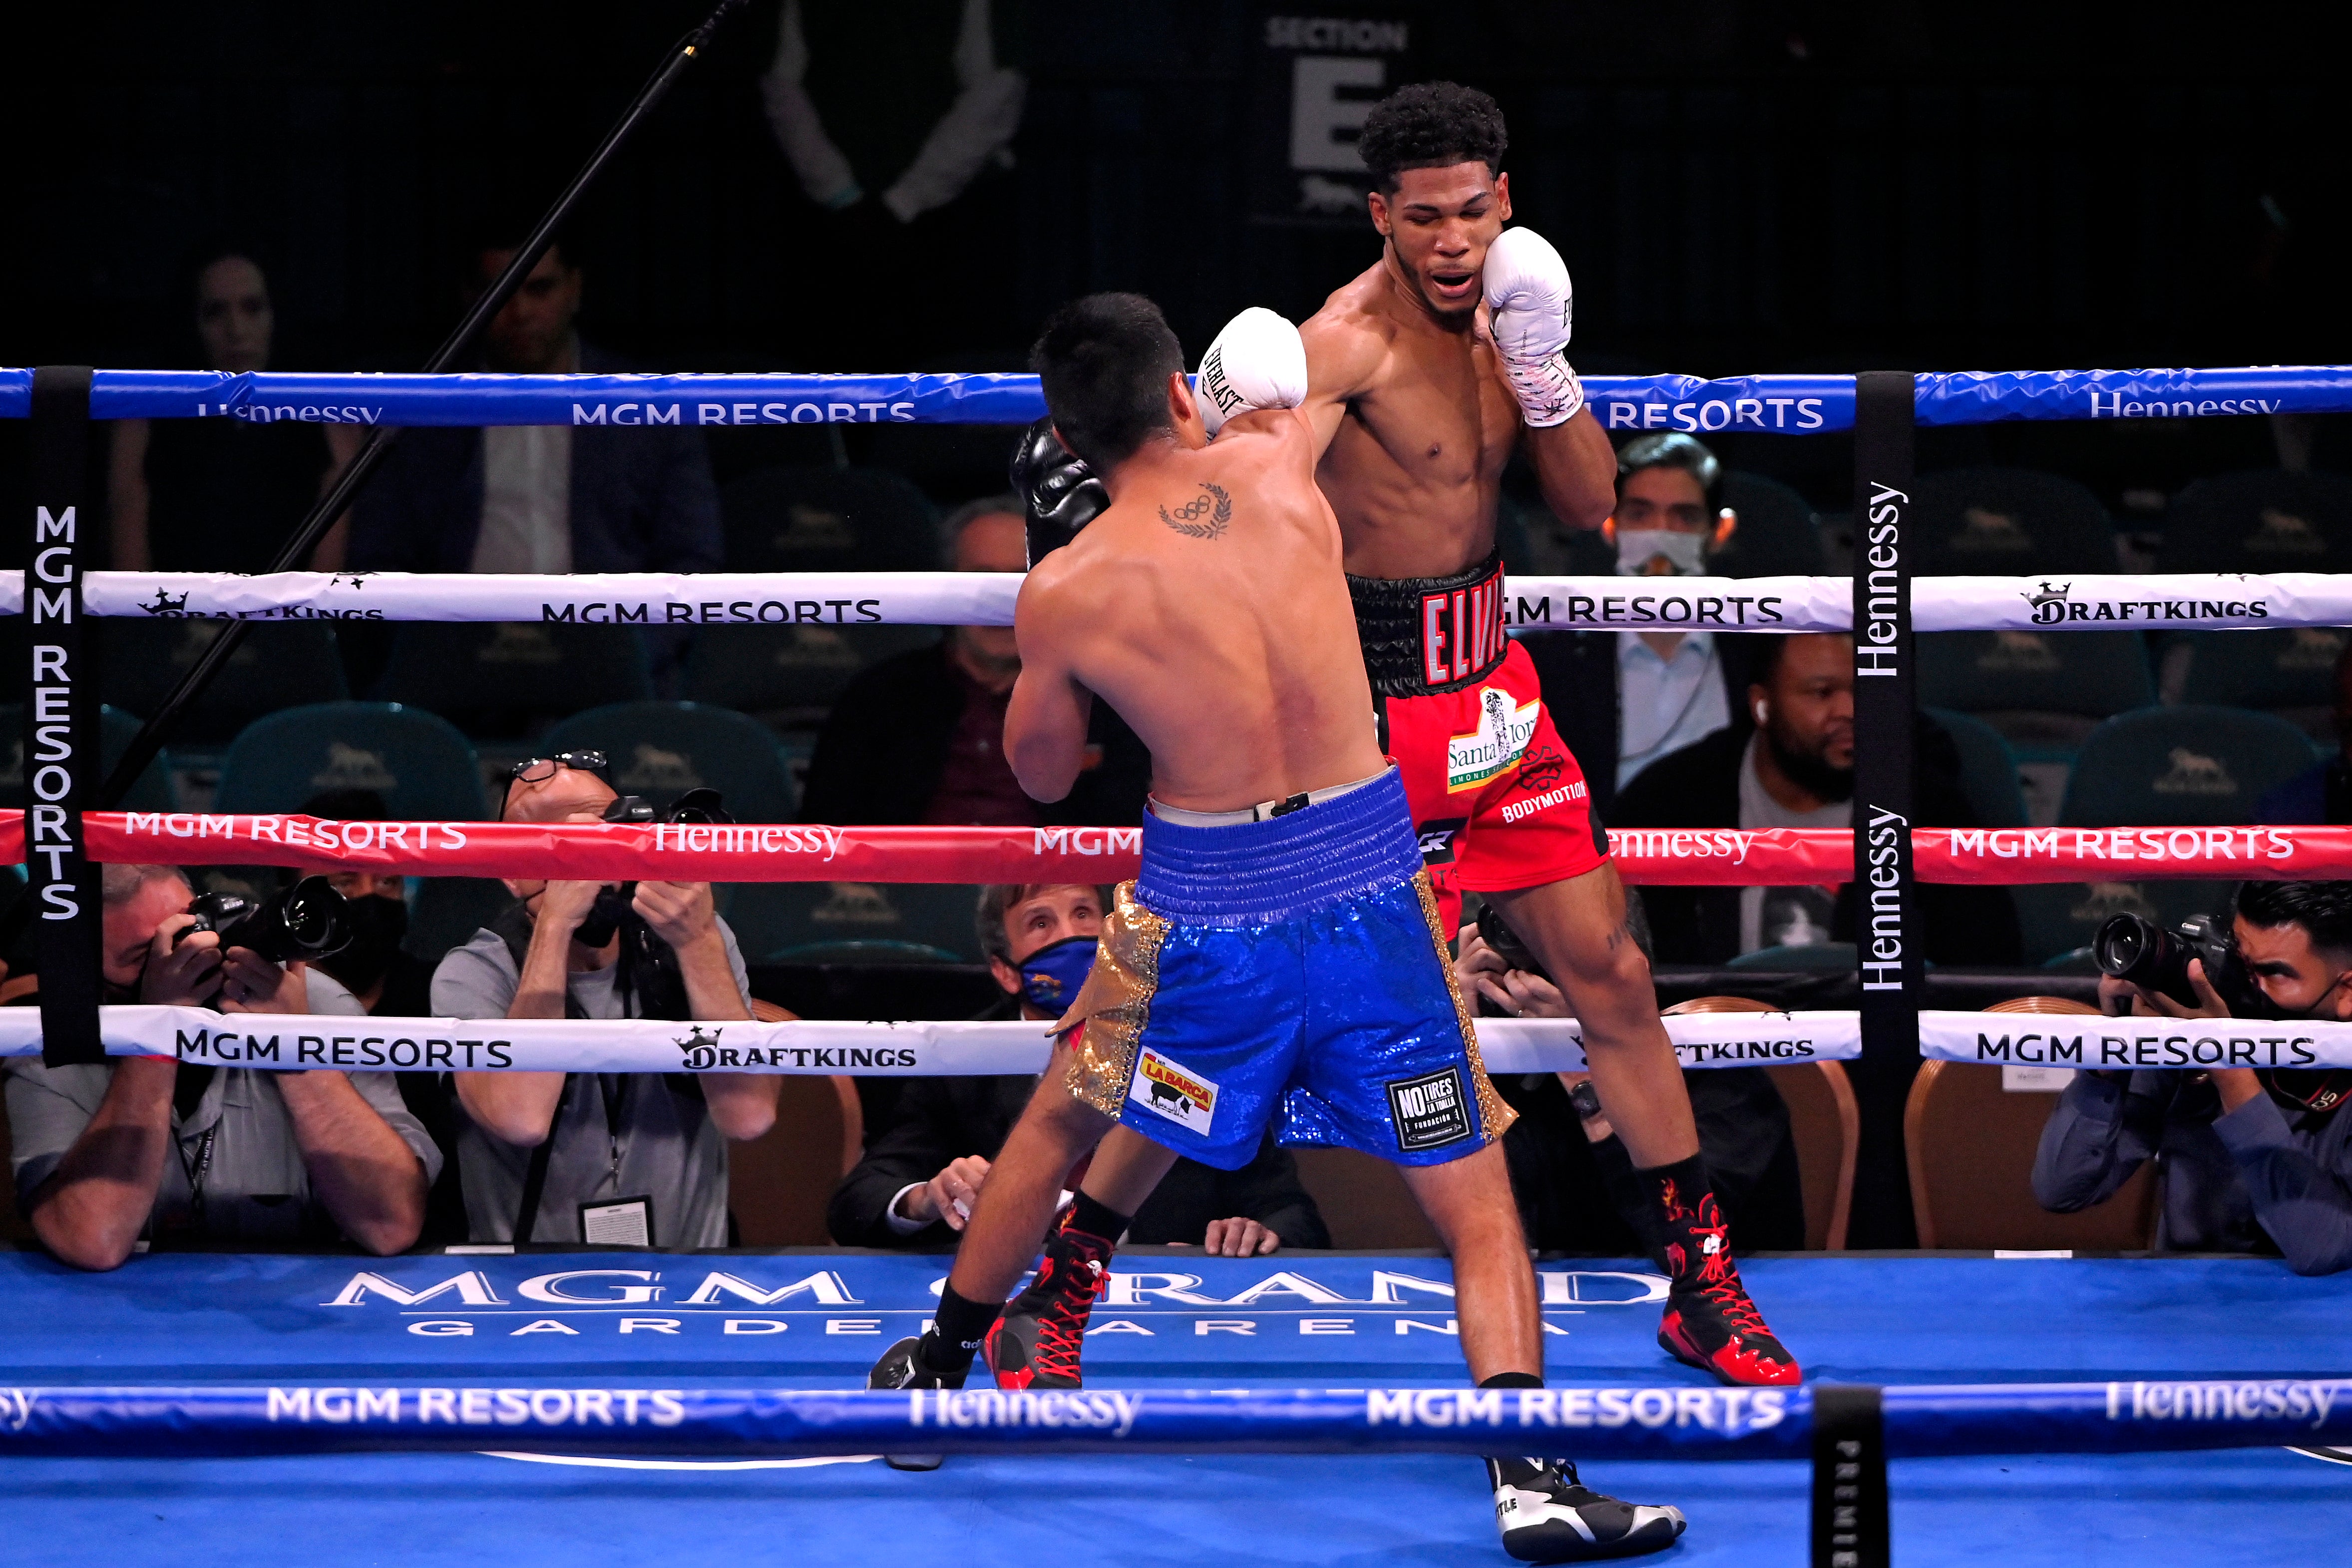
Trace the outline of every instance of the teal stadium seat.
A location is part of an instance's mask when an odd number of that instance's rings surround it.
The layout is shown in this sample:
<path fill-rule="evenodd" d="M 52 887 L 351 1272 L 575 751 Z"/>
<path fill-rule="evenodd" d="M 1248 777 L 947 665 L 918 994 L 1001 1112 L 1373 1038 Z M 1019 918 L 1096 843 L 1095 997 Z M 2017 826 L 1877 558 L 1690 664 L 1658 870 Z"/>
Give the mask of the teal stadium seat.
<path fill-rule="evenodd" d="M 1818 515 L 1801 494 L 1778 480 L 1729 469 L 1723 476 L 1723 503 L 1737 513 L 1738 524 L 1731 540 L 1707 565 L 1711 575 L 1743 577 L 1821 574 L 1826 568 Z"/>
<path fill-rule="evenodd" d="M 937 513 L 919 489 L 898 474 L 869 468 L 778 467 L 752 471 L 728 483 L 719 493 L 729 570 L 778 572 L 935 570 L 940 559 Z"/>
<path fill-rule="evenodd" d="M 936 627 L 887 625 L 797 625 L 790 626 L 715 626 L 699 630 L 686 670 L 685 695 L 693 701 L 740 710 L 778 728 L 816 728 L 847 685 L 862 670 L 894 655 L 937 642 L 941 632 Z"/>
<path fill-rule="evenodd" d="M 610 760 L 613 782 L 621 792 L 641 796 L 663 811 L 686 789 L 708 787 L 720 791 L 729 812 L 742 822 L 793 821 L 798 800 L 781 747 L 772 731 L 742 714 L 694 703 L 647 701 L 613 704 L 577 714 L 551 727 L 539 742 L 541 754 L 583 749 L 602 750 Z"/>
<path fill-rule="evenodd" d="M 2268 711 L 2294 724 L 2307 735 L 2333 738 L 2334 671 L 2348 639 L 2343 628 L 2298 627 L 2270 630 L 2206 632 L 2186 635 L 2187 661 L 2179 700 L 2189 705 L 2223 705 Z"/>
<path fill-rule="evenodd" d="M 974 963 L 982 961 L 975 927 L 976 887 L 956 884 L 831 883 L 739 883 L 727 890 L 724 912 L 748 963 Z"/>
<path fill-rule="evenodd" d="M 1856 945 L 1847 942 L 1827 942 L 1769 947 L 1737 956 L 1725 965 L 1727 969 L 1789 972 L 1854 971 L 1858 963 Z"/>
<path fill-rule="evenodd" d="M 2058 821 L 2068 828 L 2236 826 L 2252 821 L 2260 795 L 2311 765 L 2311 745 L 2295 727 L 2268 714 L 2226 707 L 2202 706 L 2145 709 L 2111 719 L 2094 731 L 2080 751 Z M 2151 879 L 2024 886 L 2015 889 L 2029 961 L 2042 962 L 2088 944 L 2100 924 L 2118 912 L 2171 923 L 2193 913 L 2218 913 L 2226 907 L 2234 880 Z"/>
<path fill-rule="evenodd" d="M 23 809 L 25 780 L 23 747 L 24 708 L 21 704 L 0 704 L 0 809 Z M 120 803 L 120 810 L 145 811 L 172 810 L 177 805 L 163 758 L 152 760 Z M 100 769 L 100 781 L 113 769 L 141 729 L 141 722 L 110 705 L 101 708 Z"/>
<path fill-rule="evenodd" d="M 648 699 L 654 695 L 645 647 L 637 632 L 626 627 L 537 622 L 411 623 L 396 628 L 387 667 L 376 689 L 380 698 L 438 713 L 472 736 L 499 738 L 529 737 L 592 704 Z"/>
<path fill-rule="evenodd" d="M 184 714 L 173 737 L 175 743 L 193 745 L 225 742 L 264 716 L 299 706 L 342 701 L 350 696 L 332 628 L 323 621 L 253 623 L 236 651 Z M 212 620 L 109 618 L 91 621 L 100 649 L 100 684 L 106 703 L 142 718 L 152 716 L 175 685 L 210 645 L 223 623 Z"/>
<path fill-rule="evenodd" d="M 1953 710 L 1930 708 L 1927 716 L 1953 739 L 1961 758 L 1960 787 L 1979 821 L 1986 827 L 2020 827 L 2028 821 L 2016 756 L 1998 730 L 1981 721 Z"/>
<path fill-rule="evenodd" d="M 2153 704 L 2156 696 L 2144 643 L 2137 632 L 2032 631 L 1927 632 L 1918 637 L 1918 691 L 1921 703 L 1983 718 L 2017 747 L 2073 748 L 2102 720 Z"/>
<path fill-rule="evenodd" d="M 2352 570 L 2352 479 L 2331 474 L 2250 469 L 2201 479 L 2187 486 L 2168 505 L 2157 567 L 2162 572 L 2341 572 Z"/>
<path fill-rule="evenodd" d="M 233 813 L 291 812 L 322 791 L 338 789 L 371 789 L 383 798 L 393 818 L 404 821 L 479 821 L 486 812 L 478 762 L 473 745 L 446 718 L 393 703 L 341 702 L 298 707 L 260 719 L 239 734 L 227 750 L 213 810 Z"/>
<path fill-rule="evenodd" d="M 2114 572 L 2119 569 L 2112 517 L 2093 492 L 2074 480 L 2030 469 L 1986 465 L 1923 476 L 1915 483 L 1908 533 L 1918 544 L 1914 569 L 1922 575 L 2011 575 Z"/>

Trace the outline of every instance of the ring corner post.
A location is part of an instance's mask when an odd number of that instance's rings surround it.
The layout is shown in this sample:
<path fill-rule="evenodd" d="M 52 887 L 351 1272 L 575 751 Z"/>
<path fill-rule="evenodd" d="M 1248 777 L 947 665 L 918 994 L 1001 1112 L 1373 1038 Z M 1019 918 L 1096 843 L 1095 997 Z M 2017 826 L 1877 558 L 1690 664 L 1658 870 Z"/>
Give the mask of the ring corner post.
<path fill-rule="evenodd" d="M 1873 1168 L 1873 1128 L 1899 1140 L 1893 1150 L 1877 1150 L 1877 1169 L 1900 1172 L 1902 1110 L 1919 1061 L 1918 1023 L 1924 969 L 1913 858 L 1914 730 L 1916 710 L 1909 523 L 1917 381 L 1910 371 L 1874 371 L 1855 377 L 1853 530 L 1853 554 L 1854 927 L 1862 1041 L 1856 1089 L 1863 1101 L 1864 1169 Z M 1858 1207 L 1853 1222 L 1863 1246 L 1912 1245 L 1908 1185 L 1897 1178 L 1866 1214 Z"/>
<path fill-rule="evenodd" d="M 1822 1385 L 1812 1390 L 1812 1466 L 1810 1563 L 1812 1568 L 1891 1568 L 1891 1542 L 1882 1389 L 1872 1385 Z"/>
<path fill-rule="evenodd" d="M 54 366 L 35 369 L 31 398 L 31 536 L 25 598 L 29 658 L 23 742 L 27 901 L 36 921 L 44 1063 L 52 1066 L 104 1061 L 100 1023 L 100 907 L 98 867 L 88 860 L 83 811 L 90 803 L 100 756 L 100 697 L 81 608 L 88 533 L 95 521 L 86 494 L 92 371 L 89 367 Z"/>

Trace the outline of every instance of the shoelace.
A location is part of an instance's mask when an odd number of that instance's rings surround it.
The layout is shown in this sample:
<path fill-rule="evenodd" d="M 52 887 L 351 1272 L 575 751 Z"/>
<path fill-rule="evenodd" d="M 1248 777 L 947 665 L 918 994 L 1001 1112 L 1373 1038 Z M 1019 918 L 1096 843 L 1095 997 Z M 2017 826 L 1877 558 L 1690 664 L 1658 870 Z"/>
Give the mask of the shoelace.
<path fill-rule="evenodd" d="M 1724 1279 L 1707 1282 L 1701 1287 L 1700 1293 L 1737 1332 L 1770 1337 L 1770 1332 L 1751 1299 L 1744 1290 L 1734 1270 Z"/>
<path fill-rule="evenodd" d="M 1078 1248 L 1066 1244 L 1049 1251 L 1031 1288 L 1050 1298 L 1036 1313 L 1038 1334 L 1034 1364 L 1041 1375 L 1075 1377 L 1079 1376 L 1083 1348 L 1083 1327 L 1094 1302 L 1108 1287 L 1108 1271 L 1097 1271 L 1087 1266 L 1092 1260 Z"/>

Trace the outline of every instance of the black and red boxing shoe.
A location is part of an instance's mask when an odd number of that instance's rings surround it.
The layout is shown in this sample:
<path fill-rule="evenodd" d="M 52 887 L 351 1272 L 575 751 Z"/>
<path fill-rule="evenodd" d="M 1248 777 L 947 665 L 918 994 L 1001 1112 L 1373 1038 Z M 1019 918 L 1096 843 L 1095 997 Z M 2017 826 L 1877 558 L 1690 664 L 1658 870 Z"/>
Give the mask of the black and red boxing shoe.
<path fill-rule="evenodd" d="M 1712 1193 L 1702 1193 L 1695 1207 L 1679 1202 L 1669 1182 L 1664 1202 L 1673 1239 L 1664 1249 L 1664 1260 L 1673 1281 L 1658 1337 L 1659 1345 L 1678 1360 L 1708 1372 L 1727 1385 L 1757 1386 L 1794 1385 L 1801 1381 L 1801 1366 L 1769 1330 L 1741 1281 L 1728 1244 L 1727 1230 Z"/>
<path fill-rule="evenodd" d="M 982 1355 L 1000 1389 L 1074 1389 L 1082 1386 L 1083 1338 L 1093 1305 L 1108 1285 L 1108 1264 L 1115 1249 L 1115 1241 L 1070 1228 L 1066 1219 L 1048 1239 L 1039 1268 L 1030 1284 L 1003 1311 L 982 1342 Z"/>

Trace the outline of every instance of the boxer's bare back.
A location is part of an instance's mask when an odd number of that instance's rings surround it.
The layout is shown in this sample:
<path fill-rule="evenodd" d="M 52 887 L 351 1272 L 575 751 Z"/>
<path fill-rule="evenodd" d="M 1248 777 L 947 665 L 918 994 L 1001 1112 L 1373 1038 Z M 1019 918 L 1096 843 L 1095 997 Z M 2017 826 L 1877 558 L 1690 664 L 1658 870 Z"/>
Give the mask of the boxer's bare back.
<path fill-rule="evenodd" d="M 1370 777 L 1387 765 L 1376 741 L 1372 704 L 1340 561 L 1340 530 L 1315 482 L 1313 434 L 1297 411 L 1267 409 L 1230 420 L 1213 445 L 1191 447 L 1181 440 L 1150 440 L 1107 476 L 1112 504 L 1073 541 L 1045 557 L 1024 581 L 1015 617 L 1023 669 L 1007 719 L 1008 760 L 1032 796 L 1055 800 L 1067 789 L 1073 736 L 1082 741 L 1091 695 L 1109 702 L 1150 749 L 1156 799 L 1181 809 L 1222 811 Z"/>

